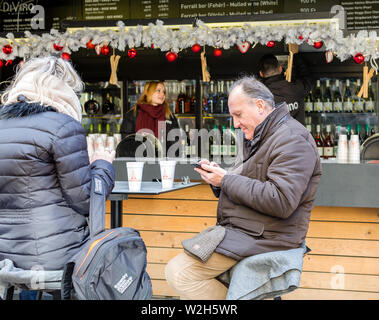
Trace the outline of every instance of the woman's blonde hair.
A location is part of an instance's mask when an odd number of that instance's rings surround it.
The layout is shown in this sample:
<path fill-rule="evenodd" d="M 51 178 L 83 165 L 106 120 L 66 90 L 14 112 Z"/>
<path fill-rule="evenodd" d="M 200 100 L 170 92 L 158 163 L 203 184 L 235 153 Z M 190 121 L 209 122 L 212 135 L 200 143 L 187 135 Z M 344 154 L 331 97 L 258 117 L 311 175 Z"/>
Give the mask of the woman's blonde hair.
<path fill-rule="evenodd" d="M 47 57 L 33 58 L 24 62 L 18 69 L 12 81 L 2 94 L 1 101 L 4 105 L 17 102 L 19 94 L 25 96 L 30 103 L 34 102 L 53 106 L 57 108 L 59 112 L 68 114 L 80 121 L 81 117 L 81 105 L 76 93 L 84 90 L 84 84 L 78 74 L 74 69 L 71 63 L 60 58 L 52 56 Z"/>
<path fill-rule="evenodd" d="M 151 81 L 150 82 L 146 82 L 142 95 L 139 97 L 136 103 L 131 110 L 133 111 L 135 117 L 137 113 L 138 104 L 151 104 L 151 98 L 154 93 L 155 92 L 158 85 L 161 84 L 163 85 L 165 90 L 165 95 L 166 93 L 166 88 L 163 81 Z M 166 99 L 167 95 L 166 95 L 164 103 L 163 101 L 163 105 L 165 112 L 165 116 L 167 120 L 170 117 L 171 113 Z"/>

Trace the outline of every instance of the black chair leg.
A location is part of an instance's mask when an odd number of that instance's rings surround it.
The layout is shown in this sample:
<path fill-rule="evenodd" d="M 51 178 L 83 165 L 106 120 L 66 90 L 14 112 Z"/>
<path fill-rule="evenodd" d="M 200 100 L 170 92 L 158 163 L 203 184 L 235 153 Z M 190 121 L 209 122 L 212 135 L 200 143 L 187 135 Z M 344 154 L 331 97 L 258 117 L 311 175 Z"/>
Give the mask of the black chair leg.
<path fill-rule="evenodd" d="M 14 286 L 12 286 L 8 288 L 7 291 L 6 296 L 6 300 L 13 300 L 14 292 Z"/>
<path fill-rule="evenodd" d="M 36 300 L 42 300 L 43 291 L 38 291 L 37 294 Z"/>

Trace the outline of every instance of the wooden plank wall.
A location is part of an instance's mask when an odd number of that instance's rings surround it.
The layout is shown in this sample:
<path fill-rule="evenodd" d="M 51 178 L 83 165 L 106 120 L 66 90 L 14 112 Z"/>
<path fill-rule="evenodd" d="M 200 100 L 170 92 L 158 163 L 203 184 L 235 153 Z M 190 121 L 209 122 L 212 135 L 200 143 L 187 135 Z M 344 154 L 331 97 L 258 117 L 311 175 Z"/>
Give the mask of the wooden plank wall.
<path fill-rule="evenodd" d="M 283 296 L 282 299 L 355 299 L 379 299 L 379 209 L 363 208 L 315 207 L 312 212 L 310 225 L 306 241 L 312 251 L 305 257 L 300 287 L 293 292 Z M 168 286 L 164 276 L 164 269 L 167 262 L 182 250 L 181 241 L 192 236 L 207 227 L 215 224 L 217 201 L 207 184 L 156 196 L 132 196 L 123 203 L 123 226 L 132 227 L 140 231 L 147 247 L 148 255 L 148 272 L 152 280 L 154 297 L 177 297 L 176 292 Z M 108 213 L 106 222 L 109 229 L 110 217 Z M 110 213 L 110 204 L 107 200 L 107 212 Z"/>

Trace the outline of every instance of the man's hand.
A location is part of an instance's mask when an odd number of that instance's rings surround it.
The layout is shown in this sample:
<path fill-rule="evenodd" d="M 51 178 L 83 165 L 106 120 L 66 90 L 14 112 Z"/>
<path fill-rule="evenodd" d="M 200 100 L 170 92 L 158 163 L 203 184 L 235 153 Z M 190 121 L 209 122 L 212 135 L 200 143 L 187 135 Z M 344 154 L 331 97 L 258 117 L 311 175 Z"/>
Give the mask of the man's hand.
<path fill-rule="evenodd" d="M 204 181 L 216 187 L 220 187 L 222 178 L 223 178 L 227 171 L 218 166 L 217 164 L 213 162 L 209 162 L 208 160 L 204 159 L 199 162 L 200 166 L 201 165 L 202 169 L 195 168 L 194 170 L 198 172 Z"/>

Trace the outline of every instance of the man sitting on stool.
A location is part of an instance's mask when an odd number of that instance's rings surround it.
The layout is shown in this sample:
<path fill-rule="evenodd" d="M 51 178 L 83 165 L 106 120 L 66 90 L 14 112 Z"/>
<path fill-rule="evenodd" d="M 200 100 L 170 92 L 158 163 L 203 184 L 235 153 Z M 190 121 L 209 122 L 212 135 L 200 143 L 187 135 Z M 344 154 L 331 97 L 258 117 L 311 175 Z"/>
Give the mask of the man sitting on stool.
<path fill-rule="evenodd" d="M 244 258 L 262 253 L 300 248 L 306 236 L 311 212 L 321 174 L 320 158 L 313 138 L 303 125 L 292 118 L 285 103 L 275 105 L 273 95 L 267 87 L 253 77 L 245 77 L 235 82 L 231 89 L 228 102 L 235 128 L 239 128 L 244 132 L 243 150 L 239 150 L 236 160 L 232 167 L 227 171 L 217 165 L 206 160 L 201 161 L 201 169 L 195 169 L 206 182 L 210 184 L 215 194 L 219 198 L 217 212 L 217 225 L 225 228 L 225 234 L 209 258 L 203 262 L 184 252 L 170 260 L 166 268 L 166 278 L 170 286 L 178 292 L 181 299 L 225 299 L 228 290 L 216 277 L 233 267 L 236 263 Z"/>

